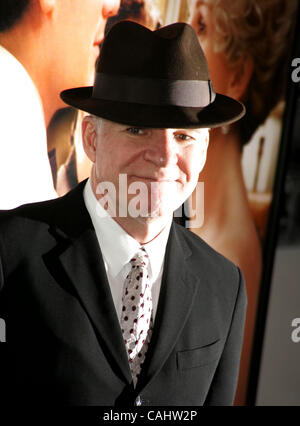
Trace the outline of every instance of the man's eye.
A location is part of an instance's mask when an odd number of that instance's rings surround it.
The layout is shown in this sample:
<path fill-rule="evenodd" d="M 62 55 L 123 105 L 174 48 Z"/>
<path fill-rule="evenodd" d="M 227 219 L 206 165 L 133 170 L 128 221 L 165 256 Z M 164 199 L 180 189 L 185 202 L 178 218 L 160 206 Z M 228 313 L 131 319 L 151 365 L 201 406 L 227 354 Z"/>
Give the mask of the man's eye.
<path fill-rule="evenodd" d="M 175 138 L 181 141 L 187 142 L 189 141 L 193 141 L 194 139 L 194 138 L 186 134 L 177 134 L 176 133 Z"/>
<path fill-rule="evenodd" d="M 143 135 L 144 133 L 144 129 L 142 128 L 135 127 L 131 127 L 126 129 L 127 132 L 132 134 L 135 135 Z"/>

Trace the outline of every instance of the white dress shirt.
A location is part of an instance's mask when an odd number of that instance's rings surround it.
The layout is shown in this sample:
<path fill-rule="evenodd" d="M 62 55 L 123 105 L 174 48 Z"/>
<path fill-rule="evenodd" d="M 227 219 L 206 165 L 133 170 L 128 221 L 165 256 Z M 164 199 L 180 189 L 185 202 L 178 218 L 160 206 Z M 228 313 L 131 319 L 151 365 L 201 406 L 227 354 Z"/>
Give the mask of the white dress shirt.
<path fill-rule="evenodd" d="M 94 226 L 103 257 L 112 296 L 119 321 L 121 317 L 123 287 L 125 279 L 131 268 L 130 261 L 137 252 L 141 244 L 128 234 L 103 208 L 97 200 L 92 190 L 89 179 L 84 189 L 84 201 Z M 153 315 L 153 321 L 154 321 L 157 309 L 162 277 L 165 252 L 172 220 L 172 216 L 169 222 L 160 234 L 150 242 L 143 245 L 149 257 L 149 269 L 148 271 L 150 283 L 152 287 Z M 97 214 L 97 209 L 100 209 L 102 215 Z"/>
<path fill-rule="evenodd" d="M 41 201 L 57 197 L 53 184 L 52 176 L 47 151 L 46 131 L 43 110 L 39 94 L 33 82 L 22 64 L 7 50 L 0 46 L 0 167 L 0 209 L 10 209 L 25 203 Z"/>

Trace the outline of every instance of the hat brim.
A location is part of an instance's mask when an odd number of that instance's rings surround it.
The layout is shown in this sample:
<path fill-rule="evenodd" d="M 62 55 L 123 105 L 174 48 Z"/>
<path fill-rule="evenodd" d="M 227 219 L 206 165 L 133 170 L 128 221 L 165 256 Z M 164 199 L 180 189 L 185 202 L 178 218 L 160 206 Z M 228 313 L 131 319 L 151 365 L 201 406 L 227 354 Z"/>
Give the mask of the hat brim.
<path fill-rule="evenodd" d="M 245 113 L 245 108 L 243 104 L 231 98 L 217 93 L 214 102 L 204 108 L 172 106 L 161 106 L 113 101 L 93 98 L 92 95 L 93 86 L 65 90 L 60 94 L 61 98 L 66 104 L 89 113 L 117 123 L 132 125 L 139 127 L 164 128 L 212 128 L 232 123 L 240 119 Z"/>

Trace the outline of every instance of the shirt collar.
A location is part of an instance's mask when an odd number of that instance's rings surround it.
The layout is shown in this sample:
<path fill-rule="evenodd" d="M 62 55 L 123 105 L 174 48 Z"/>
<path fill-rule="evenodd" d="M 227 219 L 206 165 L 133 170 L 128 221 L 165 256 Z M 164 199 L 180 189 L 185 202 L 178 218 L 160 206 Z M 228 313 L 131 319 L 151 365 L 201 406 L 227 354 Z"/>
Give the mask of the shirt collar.
<path fill-rule="evenodd" d="M 105 262 L 111 273 L 114 277 L 118 275 L 123 267 L 129 263 L 132 258 L 138 251 L 141 244 L 128 234 L 108 213 L 97 200 L 93 192 L 89 179 L 84 187 L 84 199 L 86 207 L 93 223 L 103 256 Z M 160 272 L 164 259 L 165 251 L 168 239 L 172 218 L 158 236 L 148 243 L 143 245 L 149 256 L 150 272 L 152 279 L 156 279 Z"/>

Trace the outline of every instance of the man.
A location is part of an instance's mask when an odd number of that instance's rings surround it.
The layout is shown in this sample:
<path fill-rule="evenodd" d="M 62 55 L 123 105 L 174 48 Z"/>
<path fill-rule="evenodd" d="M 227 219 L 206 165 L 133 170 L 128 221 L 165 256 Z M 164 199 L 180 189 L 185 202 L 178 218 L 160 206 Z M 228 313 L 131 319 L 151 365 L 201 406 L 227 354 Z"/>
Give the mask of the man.
<path fill-rule="evenodd" d="M 13 211 L 2 213 L 0 221 L 0 317 L 6 321 L 7 342 L 2 345 L 2 368 L 6 378 L 4 389 L 10 401 L 32 401 L 36 404 L 73 405 L 232 405 L 237 380 L 246 302 L 244 282 L 240 270 L 208 246 L 198 237 L 172 222 L 172 213 L 192 193 L 205 160 L 208 141 L 208 128 L 237 120 L 244 112 L 243 104 L 213 92 L 206 61 L 193 29 L 188 24 L 174 24 L 153 32 L 133 22 L 125 21 L 115 25 L 105 38 L 98 63 L 94 86 L 65 90 L 61 96 L 67 103 L 90 113 L 83 122 L 83 142 L 85 151 L 93 164 L 91 178 L 58 200 L 24 206 Z"/>
<path fill-rule="evenodd" d="M 38 201 L 56 197 L 47 152 L 46 129 L 54 112 L 63 105 L 58 95 L 62 89 L 74 85 L 89 85 L 93 78 L 95 61 L 99 53 L 99 44 L 102 40 L 107 19 L 117 12 L 121 0 L 74 0 L 70 1 L 60 0 L 1 0 L 0 5 L 0 64 L 1 74 L 0 91 L 1 95 L 0 102 L 0 208 L 5 209 L 12 208 L 24 203 Z M 14 125 L 17 118 L 18 126 Z"/>

